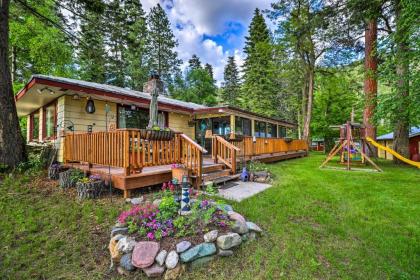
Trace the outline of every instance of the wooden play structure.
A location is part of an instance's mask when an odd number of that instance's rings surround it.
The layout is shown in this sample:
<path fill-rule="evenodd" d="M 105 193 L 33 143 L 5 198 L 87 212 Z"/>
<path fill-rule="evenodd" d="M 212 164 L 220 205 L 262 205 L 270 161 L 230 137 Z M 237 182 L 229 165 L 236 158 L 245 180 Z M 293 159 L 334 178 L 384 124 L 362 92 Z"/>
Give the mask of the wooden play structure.
<path fill-rule="evenodd" d="M 382 169 L 378 165 L 373 162 L 366 152 L 366 146 L 371 152 L 371 154 L 376 154 L 371 147 L 368 142 L 365 136 L 365 127 L 361 124 L 348 121 L 344 124 L 339 126 L 333 126 L 333 128 L 340 128 L 340 138 L 332 150 L 331 150 L 326 159 L 321 165 L 320 168 L 326 167 L 336 169 L 344 169 L 339 167 L 331 167 L 326 165 L 336 154 L 340 153 L 340 163 L 346 165 L 345 170 L 354 170 L 375 171 L 382 172 Z M 353 166 L 355 163 L 362 164 L 366 164 L 366 162 L 370 163 L 375 169 L 356 168 Z"/>

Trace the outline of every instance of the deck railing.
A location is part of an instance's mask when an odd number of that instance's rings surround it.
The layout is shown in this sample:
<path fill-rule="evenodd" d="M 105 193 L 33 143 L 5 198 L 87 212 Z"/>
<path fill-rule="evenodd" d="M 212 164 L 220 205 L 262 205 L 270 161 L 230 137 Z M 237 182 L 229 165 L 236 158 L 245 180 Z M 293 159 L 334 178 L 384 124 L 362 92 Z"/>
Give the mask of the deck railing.
<path fill-rule="evenodd" d="M 237 147 L 220 136 L 213 136 L 212 139 L 212 158 L 216 164 L 217 163 L 220 162 L 219 161 L 223 163 L 231 169 L 233 173 L 236 173 L 236 163 L 237 153 L 240 152 L 240 148 Z"/>
<path fill-rule="evenodd" d="M 239 148 L 238 156 L 256 156 L 266 154 L 282 153 L 293 152 L 302 150 L 307 151 L 308 147 L 306 141 L 302 140 L 291 140 L 290 142 L 280 138 L 254 138 L 254 140 L 252 136 L 244 136 L 242 141 L 233 141 L 232 144 Z"/>
<path fill-rule="evenodd" d="M 124 168 L 126 175 L 137 172 L 141 172 L 143 167 L 166 165 L 174 163 L 181 163 L 191 170 L 193 175 L 198 176 L 198 182 L 201 182 L 202 164 L 202 154 L 208 152 L 196 143 L 186 135 L 177 133 L 173 139 L 169 140 L 148 140 L 141 137 L 140 129 L 122 129 L 117 131 L 67 134 L 65 138 L 64 153 L 64 160 L 67 162 L 72 161 L 85 162 L 89 164 L 108 165 L 116 167 Z"/>

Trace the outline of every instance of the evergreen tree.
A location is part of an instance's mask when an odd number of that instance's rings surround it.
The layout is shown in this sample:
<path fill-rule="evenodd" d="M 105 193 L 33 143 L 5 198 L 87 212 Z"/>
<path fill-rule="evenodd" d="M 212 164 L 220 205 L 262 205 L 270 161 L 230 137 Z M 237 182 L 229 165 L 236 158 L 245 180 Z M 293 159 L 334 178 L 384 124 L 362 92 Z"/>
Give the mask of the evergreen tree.
<path fill-rule="evenodd" d="M 249 110 L 271 116 L 275 115 L 276 111 L 275 102 L 272 101 L 276 99 L 276 90 L 273 83 L 274 79 L 273 75 L 274 71 L 273 57 L 273 53 L 270 35 L 269 31 L 263 16 L 258 9 L 256 9 L 249 28 L 249 34 L 246 38 L 244 50 L 246 57 L 243 69 L 243 75 L 244 81 L 241 94 L 241 101 L 244 107 Z"/>
<path fill-rule="evenodd" d="M 236 64 L 235 60 L 233 56 L 228 56 L 228 62 L 224 69 L 224 80 L 222 84 L 222 88 L 220 92 L 220 99 L 222 103 L 229 105 L 236 105 L 237 107 L 238 98 L 240 94 L 240 80 L 238 68 Z"/>
<path fill-rule="evenodd" d="M 128 78 L 127 86 L 136 90 L 142 90 L 144 84 L 147 80 L 149 69 L 147 63 L 147 49 L 146 45 L 147 41 L 147 30 L 145 13 L 143 10 L 140 0 L 125 0 L 123 9 L 126 16 L 125 22 L 126 34 L 126 49 L 124 54 L 124 58 L 126 61 L 126 74 Z"/>
<path fill-rule="evenodd" d="M 206 69 L 210 77 L 214 80 L 213 68 L 211 64 L 207 63 L 206 63 L 204 67 L 204 69 Z"/>
<path fill-rule="evenodd" d="M 108 49 L 107 68 L 108 75 L 107 79 L 107 83 L 118 86 L 123 87 L 126 85 L 126 74 L 127 64 L 124 58 L 126 51 L 125 37 L 127 39 L 127 32 L 125 24 L 126 15 L 124 13 L 124 9 L 120 0 L 112 0 L 107 6 L 106 12 L 107 34 L 106 41 Z"/>
<path fill-rule="evenodd" d="M 79 49 L 79 53 L 77 59 L 79 67 L 80 78 L 88 81 L 101 83 L 105 83 L 106 79 L 106 56 L 104 40 L 106 38 L 102 28 L 104 22 L 102 14 L 97 12 L 82 8 L 84 15 L 80 20 L 80 39 L 78 47 Z"/>
<path fill-rule="evenodd" d="M 193 54 L 191 58 L 190 58 L 188 62 L 189 64 L 188 68 L 189 67 L 191 69 L 196 69 L 201 68 L 201 62 L 198 56 L 194 54 Z"/>
<path fill-rule="evenodd" d="M 147 18 L 148 34 L 148 38 L 147 42 L 149 51 L 149 67 L 156 70 L 168 88 L 172 81 L 173 77 L 172 73 L 176 73 L 179 69 L 179 66 L 181 62 L 177 57 L 178 55 L 174 48 L 179 45 L 171 29 L 169 20 L 165 12 L 158 3 L 156 6 L 152 8 Z"/>

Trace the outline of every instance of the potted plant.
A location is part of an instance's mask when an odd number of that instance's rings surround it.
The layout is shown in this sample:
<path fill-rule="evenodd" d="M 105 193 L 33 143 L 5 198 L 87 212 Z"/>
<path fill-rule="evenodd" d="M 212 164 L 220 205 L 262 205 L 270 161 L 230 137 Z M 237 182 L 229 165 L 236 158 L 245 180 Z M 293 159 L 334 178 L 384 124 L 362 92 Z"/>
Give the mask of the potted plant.
<path fill-rule="evenodd" d="M 82 178 L 77 181 L 76 186 L 77 194 L 79 198 L 80 199 L 91 198 L 95 198 L 99 197 L 103 189 L 104 183 L 100 176 L 98 175 L 90 175 L 92 176 Z"/>
<path fill-rule="evenodd" d="M 161 140 L 168 141 L 173 139 L 175 135 L 175 134 L 171 129 L 167 128 L 162 129 L 158 126 L 155 126 L 150 129 L 141 129 L 140 132 L 141 137 L 147 140 Z"/>
<path fill-rule="evenodd" d="M 178 184 L 181 183 L 184 176 L 190 177 L 190 174 L 188 168 L 187 168 L 182 164 L 172 164 L 171 168 L 172 170 L 172 178 L 174 181 L 175 179 Z"/>

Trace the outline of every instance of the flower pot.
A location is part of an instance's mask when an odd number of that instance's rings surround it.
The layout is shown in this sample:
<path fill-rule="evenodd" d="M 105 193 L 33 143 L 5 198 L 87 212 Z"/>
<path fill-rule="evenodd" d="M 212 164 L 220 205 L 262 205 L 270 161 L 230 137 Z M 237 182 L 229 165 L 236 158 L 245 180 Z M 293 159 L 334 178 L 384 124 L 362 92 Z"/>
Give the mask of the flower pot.
<path fill-rule="evenodd" d="M 180 183 L 181 183 L 184 176 L 187 176 L 189 181 L 190 175 L 190 173 L 188 169 L 184 167 L 175 167 L 177 168 L 172 168 L 172 179 L 177 179 L 177 182 Z"/>
<path fill-rule="evenodd" d="M 161 140 L 168 141 L 173 139 L 175 135 L 175 134 L 173 131 L 163 130 L 142 129 L 141 129 L 140 132 L 141 138 L 148 140 Z"/>
<path fill-rule="evenodd" d="M 104 183 L 102 180 L 97 180 L 95 181 L 91 181 L 86 183 L 84 182 L 77 182 L 76 185 L 77 194 L 80 200 L 81 199 L 91 198 L 95 198 L 99 197 L 103 189 Z"/>

